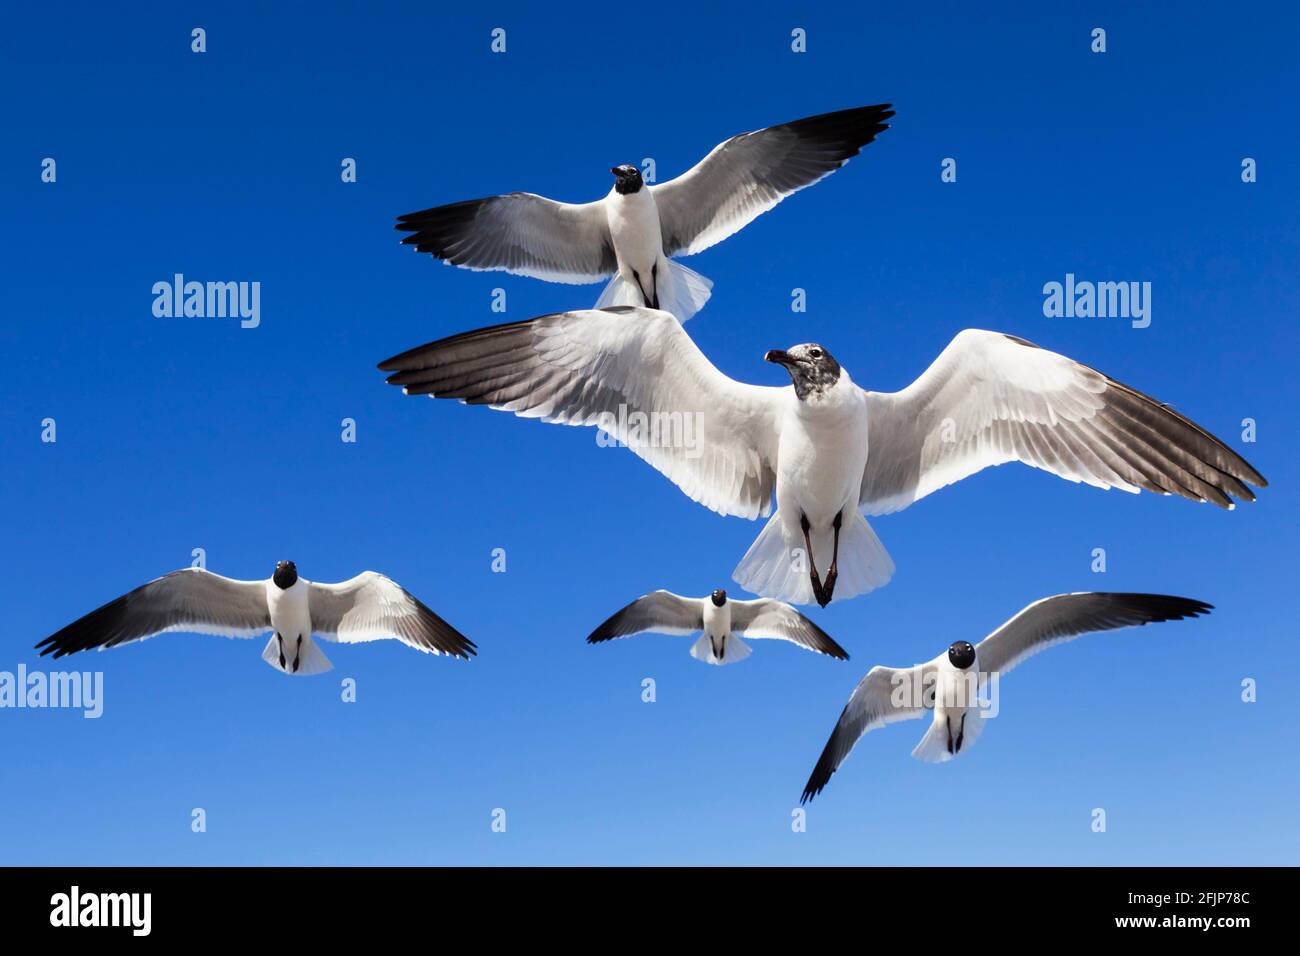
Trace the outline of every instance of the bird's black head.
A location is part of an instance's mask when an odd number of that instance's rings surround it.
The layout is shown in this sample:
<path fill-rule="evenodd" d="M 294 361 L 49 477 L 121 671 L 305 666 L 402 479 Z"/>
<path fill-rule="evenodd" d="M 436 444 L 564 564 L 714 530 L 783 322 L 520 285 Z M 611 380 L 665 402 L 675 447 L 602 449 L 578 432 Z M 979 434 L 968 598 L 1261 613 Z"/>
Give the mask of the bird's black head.
<path fill-rule="evenodd" d="M 835 385 L 840 378 L 841 368 L 839 364 L 823 346 L 814 343 L 797 345 L 787 350 L 770 350 L 764 356 L 765 361 L 782 365 L 790 375 L 798 397 L 802 400 L 818 395 Z"/>
<path fill-rule="evenodd" d="M 286 559 L 278 562 L 272 579 L 275 585 L 282 590 L 290 588 L 298 581 L 298 575 L 295 563 Z"/>
<path fill-rule="evenodd" d="M 726 603 L 727 597 L 726 591 L 722 589 L 715 589 L 711 594 L 711 599 L 713 604 L 718 607 L 722 607 Z"/>
<path fill-rule="evenodd" d="M 953 666 L 961 670 L 966 670 L 974 664 L 976 656 L 975 647 L 966 641 L 958 641 L 951 645 L 948 652 L 948 657 Z"/>
<path fill-rule="evenodd" d="M 615 190 L 620 194 L 625 195 L 637 193 L 644 185 L 642 176 L 640 171 L 636 166 L 625 164 L 614 167 L 610 170 L 615 177 Z"/>

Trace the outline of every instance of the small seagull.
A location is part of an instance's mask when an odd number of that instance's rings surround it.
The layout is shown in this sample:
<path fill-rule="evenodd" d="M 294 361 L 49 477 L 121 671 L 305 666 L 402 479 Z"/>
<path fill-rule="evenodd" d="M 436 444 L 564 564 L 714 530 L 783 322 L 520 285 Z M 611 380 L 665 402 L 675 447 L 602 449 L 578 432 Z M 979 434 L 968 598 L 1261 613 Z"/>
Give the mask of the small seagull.
<path fill-rule="evenodd" d="M 1004 675 L 1028 658 L 1053 645 L 1067 642 L 1082 634 L 1201 616 L 1214 606 L 1194 599 L 1150 594 L 1084 592 L 1051 596 L 1029 605 L 978 644 L 958 641 L 933 660 L 904 670 L 875 665 L 854 690 L 805 787 L 801 803 L 819 794 L 865 733 L 890 723 L 923 717 L 928 709 L 933 715 L 931 725 L 911 755 L 928 763 L 947 761 L 968 749 L 979 735 L 985 720 L 980 696 L 990 675 Z"/>
<path fill-rule="evenodd" d="M 1017 460 L 1074 482 L 1138 493 L 1140 488 L 1232 508 L 1232 497 L 1255 500 L 1248 483 L 1263 487 L 1267 481 L 1234 450 L 1173 409 L 1085 365 L 1011 335 L 983 330 L 962 330 L 920 377 L 899 393 L 860 389 L 824 346 L 812 343 L 766 352 L 765 359 L 786 369 L 792 385 L 777 389 L 734 381 L 714 367 L 670 314 L 635 306 L 554 314 L 451 336 L 388 359 L 378 367 L 407 394 L 457 399 L 552 422 L 598 427 L 664 474 L 692 499 L 724 515 L 772 516 L 733 574 L 736 581 L 751 593 L 797 604 L 852 597 L 889 582 L 894 562 L 863 516 L 896 512 L 933 492 L 991 466 Z"/>
<path fill-rule="evenodd" d="M 290 675 L 311 675 L 328 671 L 333 667 L 312 638 L 313 633 L 339 643 L 357 643 L 392 637 L 418 650 L 468 659 L 475 652 L 475 645 L 391 579 L 370 570 L 339 584 L 324 584 L 299 578 L 294 561 L 279 561 L 272 578 L 262 581 L 233 580 L 198 568 L 179 569 L 147 583 L 88 614 L 37 644 L 42 656 L 51 654 L 56 658 L 92 648 L 104 649 L 174 631 L 247 638 L 274 631 L 261 657 L 274 668 Z"/>
<path fill-rule="evenodd" d="M 568 284 L 588 284 L 614 276 L 595 306 L 642 305 L 666 310 L 685 322 L 710 298 L 711 281 L 668 257 L 697 254 L 732 235 L 791 194 L 833 173 L 889 126 L 885 121 L 894 115 L 888 103 L 827 113 L 735 136 L 715 147 L 698 165 L 676 179 L 648 187 L 639 168 L 626 164 L 613 167 L 614 186 L 606 198 L 585 204 L 568 204 L 521 192 L 459 202 L 400 216 L 396 228 L 409 233 L 402 241 L 449 263 L 476 270 L 498 270 Z"/>
<path fill-rule="evenodd" d="M 770 599 L 730 600 L 725 590 L 716 589 L 706 598 L 687 598 L 665 590 L 658 590 L 640 598 L 618 611 L 598 627 L 586 640 L 592 644 L 646 632 L 687 635 L 703 631 L 703 635 L 693 644 L 689 653 L 698 660 L 717 665 L 736 663 L 750 656 L 751 648 L 740 638 L 786 640 L 810 650 L 841 660 L 848 660 L 848 653 L 819 627 L 791 606 Z"/>

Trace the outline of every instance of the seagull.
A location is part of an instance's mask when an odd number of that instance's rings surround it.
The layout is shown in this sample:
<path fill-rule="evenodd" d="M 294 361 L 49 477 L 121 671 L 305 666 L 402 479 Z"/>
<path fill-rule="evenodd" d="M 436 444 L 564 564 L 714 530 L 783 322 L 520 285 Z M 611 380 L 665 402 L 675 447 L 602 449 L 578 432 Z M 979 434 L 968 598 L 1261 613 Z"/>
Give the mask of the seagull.
<path fill-rule="evenodd" d="M 751 655 L 751 648 L 740 638 L 787 640 L 809 650 L 847 661 L 848 653 L 819 627 L 791 606 L 770 599 L 730 600 L 725 590 L 716 588 L 707 598 L 689 598 L 661 589 L 637 599 L 612 615 L 587 638 L 587 643 L 594 644 L 640 633 L 653 632 L 682 635 L 704 632 L 689 651 L 694 658 L 715 665 L 735 664 Z"/>
<path fill-rule="evenodd" d="M 1247 483 L 1263 487 L 1267 481 L 1236 452 L 1173 409 L 1087 366 L 1011 335 L 974 329 L 960 332 L 918 379 L 898 393 L 860 389 L 824 346 L 807 343 L 764 355 L 787 371 L 792 384 L 781 389 L 735 382 L 713 366 L 670 314 L 635 306 L 554 314 L 460 334 L 410 350 L 378 365 L 406 393 L 452 398 L 558 423 L 596 426 L 662 472 L 692 499 L 723 515 L 770 519 L 733 574 L 736 581 L 751 593 L 796 604 L 852 597 L 887 583 L 895 566 L 864 516 L 898 511 L 941 488 L 993 465 L 1016 461 L 1098 488 L 1141 489 L 1232 507 L 1232 497 L 1255 500 Z"/>
<path fill-rule="evenodd" d="M 919 719 L 931 710 L 933 722 L 911 755 L 926 762 L 946 762 L 968 749 L 981 732 L 985 718 L 979 695 L 991 674 L 1004 675 L 1026 659 L 1051 646 L 1069 641 L 1082 634 L 1201 616 L 1214 606 L 1194 599 L 1152 594 L 1084 592 L 1050 596 L 1028 606 L 976 645 L 959 640 L 931 661 L 908 668 L 873 667 L 854 690 L 804 789 L 801 804 L 819 794 L 865 733 L 896 721 Z"/>
<path fill-rule="evenodd" d="M 177 630 L 246 639 L 273 630 L 261 658 L 278 670 L 289 675 L 311 675 L 328 671 L 333 667 L 312 638 L 313 633 L 339 643 L 356 643 L 392 637 L 418 650 L 468 659 L 475 652 L 475 645 L 390 578 L 369 570 L 336 585 L 300 579 L 294 561 L 279 561 L 270 579 L 254 581 L 233 580 L 200 568 L 185 568 L 154 579 L 88 614 L 37 644 L 42 656 L 52 654 L 55 659 L 91 648 L 103 649 Z"/>
<path fill-rule="evenodd" d="M 640 305 L 667 310 L 685 322 L 710 298 L 711 281 L 668 257 L 697 254 L 732 235 L 790 195 L 833 173 L 889 126 L 885 121 L 894 115 L 889 103 L 827 113 L 735 136 L 716 146 L 701 162 L 678 178 L 656 185 L 646 185 L 640 168 L 625 164 L 610 169 L 615 185 L 603 199 L 583 204 L 561 203 L 535 194 L 519 192 L 454 203 L 400 216 L 396 228 L 409 234 L 401 240 L 448 263 L 476 270 L 498 270 L 560 283 L 589 284 L 613 276 L 596 306 Z"/>

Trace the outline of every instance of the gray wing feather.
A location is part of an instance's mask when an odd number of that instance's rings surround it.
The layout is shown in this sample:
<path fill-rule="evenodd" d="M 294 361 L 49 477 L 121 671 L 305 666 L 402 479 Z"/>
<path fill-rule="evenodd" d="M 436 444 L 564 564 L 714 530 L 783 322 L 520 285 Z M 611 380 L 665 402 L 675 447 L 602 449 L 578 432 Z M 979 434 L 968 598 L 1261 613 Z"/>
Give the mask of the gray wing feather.
<path fill-rule="evenodd" d="M 816 624 L 790 605 L 772 599 L 732 600 L 732 627 L 744 637 L 759 639 L 770 638 L 790 641 L 812 651 L 828 655 L 839 660 L 848 660 L 849 654 Z"/>
<path fill-rule="evenodd" d="M 588 636 L 587 642 L 594 644 L 639 633 L 654 632 L 678 635 L 687 635 L 703 630 L 702 606 L 700 600 L 685 598 L 665 590 L 657 590 L 632 602 L 609 617 Z"/>
<path fill-rule="evenodd" d="M 456 335 L 409 351 L 379 364 L 390 384 L 402 386 L 405 392 L 492 406 L 520 416 L 564 424 L 599 427 L 673 481 L 686 495 L 717 512 L 751 518 L 769 513 L 775 477 L 776 415 L 781 389 L 747 385 L 728 378 L 708 361 L 674 317 L 664 311 L 626 306 L 555 314 Z"/>
<path fill-rule="evenodd" d="M 1267 486 L 1266 480 L 1238 454 L 1208 432 L 1169 407 L 1082 364 L 1007 334 L 969 329 L 958 334 L 923 375 L 904 390 L 894 393 L 867 392 L 868 456 L 859 501 L 868 515 L 896 512 L 936 490 L 989 467 L 1017 460 L 1071 481 L 1136 493 L 1140 488 L 1232 508 L 1232 497 L 1255 500 L 1249 485 Z"/>
<path fill-rule="evenodd" d="M 387 638 L 396 639 L 413 648 L 429 653 L 450 655 L 467 659 L 476 653 L 476 645 L 394 581 L 377 572 L 366 571 L 350 580 L 336 584 L 310 583 L 309 602 L 313 630 L 324 637 L 343 643 L 355 643 Z"/>
<path fill-rule="evenodd" d="M 264 581 L 243 581 L 226 578 L 202 569 L 191 568 L 172 572 L 143 585 L 86 615 L 37 644 L 42 656 L 52 654 L 55 658 L 91 648 L 104 648 L 151 637 L 166 632 L 180 631 L 249 638 L 271 628 Z"/>
<path fill-rule="evenodd" d="M 812 184 L 837 170 L 888 126 L 885 120 L 895 115 L 887 103 L 819 115 L 733 137 L 714 148 L 701 162 L 678 178 L 651 188 L 661 221 L 663 249 L 666 255 L 692 255 L 724 240 L 793 193 Z"/>
<path fill-rule="evenodd" d="M 617 263 L 602 201 L 576 205 L 557 202 L 534 194 L 520 192 L 435 207 L 399 217 L 396 229 L 412 233 L 401 240 L 450 264 L 477 270 L 501 271 L 569 284 L 585 284 L 599 281 L 616 271 Z"/>
<path fill-rule="evenodd" d="M 936 665 L 932 662 L 905 669 L 898 669 L 880 666 L 873 667 L 854 690 L 811 774 L 802 794 L 801 803 L 805 803 L 821 792 L 833 774 L 848 757 L 860 738 L 869 731 L 899 721 L 920 718 L 933 703 L 933 677 Z"/>
<path fill-rule="evenodd" d="M 1197 617 L 1210 611 L 1212 606 L 1202 601 L 1174 596 L 1132 593 L 1081 592 L 1054 596 L 1037 601 L 1025 608 L 978 644 L 976 648 L 981 672 L 1005 674 L 1025 660 L 1047 648 L 1073 639 L 1083 634 L 1165 621 Z"/>

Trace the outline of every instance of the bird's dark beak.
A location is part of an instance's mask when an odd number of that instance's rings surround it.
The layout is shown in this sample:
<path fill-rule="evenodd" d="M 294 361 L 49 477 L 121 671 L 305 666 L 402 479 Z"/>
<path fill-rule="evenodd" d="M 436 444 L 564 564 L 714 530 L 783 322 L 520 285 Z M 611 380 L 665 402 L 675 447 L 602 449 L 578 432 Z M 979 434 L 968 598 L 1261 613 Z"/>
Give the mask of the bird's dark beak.
<path fill-rule="evenodd" d="M 620 171 L 618 167 L 614 167 L 610 169 L 611 174 L 615 175 L 616 177 L 620 175 Z"/>
<path fill-rule="evenodd" d="M 784 350 L 769 350 L 764 357 L 765 361 L 784 366 L 788 368 L 794 361 L 790 355 Z"/>

